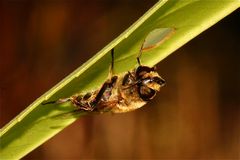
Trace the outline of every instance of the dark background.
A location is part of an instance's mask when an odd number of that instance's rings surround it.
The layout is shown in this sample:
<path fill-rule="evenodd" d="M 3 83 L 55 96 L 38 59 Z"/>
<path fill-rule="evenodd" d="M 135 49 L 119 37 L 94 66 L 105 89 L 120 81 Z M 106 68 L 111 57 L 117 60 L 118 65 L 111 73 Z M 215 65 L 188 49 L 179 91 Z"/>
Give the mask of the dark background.
<path fill-rule="evenodd" d="M 167 84 L 154 100 L 141 109 L 130 113 L 115 115 L 106 115 L 83 117 L 25 157 L 24 159 L 68 159 L 91 158 L 124 158 L 133 159 L 137 158 L 178 159 L 192 158 L 213 159 L 240 159 L 240 153 L 240 45 L 240 14 L 239 9 L 200 35 L 158 64 L 159 73 L 166 79 Z M 151 0 L 146 1 L 128 0 L 115 1 L 107 0 L 86 2 L 73 0 L 48 1 L 28 0 L 6 0 L 0 2 L 0 106 L 0 122 L 1 128 L 37 98 L 87 60 L 108 43 L 126 29 L 149 9 L 157 1 Z"/>

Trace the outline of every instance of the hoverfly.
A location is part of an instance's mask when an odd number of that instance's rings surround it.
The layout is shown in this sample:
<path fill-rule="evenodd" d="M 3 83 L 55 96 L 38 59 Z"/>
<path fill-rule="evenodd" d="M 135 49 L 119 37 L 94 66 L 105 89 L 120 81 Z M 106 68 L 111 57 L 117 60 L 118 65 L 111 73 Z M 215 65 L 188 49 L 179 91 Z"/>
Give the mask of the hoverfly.
<path fill-rule="evenodd" d="M 64 103 L 70 101 L 79 111 L 92 112 L 97 112 L 101 113 L 106 112 L 117 113 L 121 113 L 125 112 L 132 111 L 141 107 L 156 96 L 156 93 L 159 92 L 161 87 L 165 85 L 165 81 L 156 71 L 156 67 L 151 67 L 142 65 L 140 60 L 142 53 L 144 49 L 149 49 L 150 44 L 146 48 L 146 38 L 141 46 L 139 53 L 136 59 L 139 66 L 133 70 L 121 75 L 113 75 L 114 65 L 114 47 L 111 52 L 112 61 L 110 67 L 109 78 L 103 84 L 100 88 L 92 92 L 84 94 L 76 94 L 70 97 L 44 103 L 45 104 L 53 104 L 51 103 L 59 104 Z M 166 40 L 166 35 L 161 38 Z M 170 30 L 169 33 L 172 33 L 173 29 Z M 170 34 L 165 34 L 168 36 Z"/>

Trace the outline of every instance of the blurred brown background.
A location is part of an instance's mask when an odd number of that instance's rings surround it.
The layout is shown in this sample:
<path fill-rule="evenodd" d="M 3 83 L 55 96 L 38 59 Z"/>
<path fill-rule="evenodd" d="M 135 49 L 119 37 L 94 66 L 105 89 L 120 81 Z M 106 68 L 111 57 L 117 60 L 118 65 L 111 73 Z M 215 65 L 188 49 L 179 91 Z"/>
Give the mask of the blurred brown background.
<path fill-rule="evenodd" d="M 152 102 L 135 112 L 117 115 L 106 115 L 83 117 L 47 142 L 29 154 L 24 159 L 81 159 L 103 158 L 114 159 L 119 158 L 134 159 L 138 158 L 159 159 L 240 159 L 240 42 L 240 12 L 237 10 L 190 42 L 160 63 L 158 64 L 159 72 L 166 80 L 167 84 Z M 106 0 L 99 1 L 95 0 L 86 2 L 74 0 L 2 0 L 0 4 L 0 115 L 0 122 L 1 128 L 33 101 L 88 59 L 127 28 L 154 4 L 156 0 L 141 1 L 135 0 L 121 0 L 116 1 Z"/>

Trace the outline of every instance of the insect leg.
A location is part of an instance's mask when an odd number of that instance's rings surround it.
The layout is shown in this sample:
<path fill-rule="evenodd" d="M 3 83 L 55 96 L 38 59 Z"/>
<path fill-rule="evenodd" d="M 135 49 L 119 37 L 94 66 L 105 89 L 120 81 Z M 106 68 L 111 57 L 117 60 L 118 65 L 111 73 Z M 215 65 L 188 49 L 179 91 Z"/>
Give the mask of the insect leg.
<path fill-rule="evenodd" d="M 98 103 L 101 99 L 102 95 L 103 97 L 104 92 L 108 86 L 108 84 L 109 83 L 105 82 L 97 94 L 95 98 L 91 103 L 91 106 L 95 108 Z"/>
<path fill-rule="evenodd" d="M 135 78 L 133 74 L 129 71 L 128 72 L 129 76 L 134 80 L 135 80 Z"/>
<path fill-rule="evenodd" d="M 101 99 L 106 89 L 110 88 L 111 89 L 114 82 L 115 84 L 116 78 L 112 78 L 117 76 L 113 76 L 114 62 L 114 48 L 112 48 L 111 51 L 111 63 L 110 67 L 109 76 L 110 82 L 109 80 L 104 83 L 96 96 L 97 97 L 93 100 L 91 105 L 96 105 Z"/>
<path fill-rule="evenodd" d="M 43 105 L 50 104 L 59 104 L 64 103 L 72 100 L 70 99 L 72 98 L 65 98 L 61 99 L 53 101 L 44 102 L 40 103 Z"/>
<path fill-rule="evenodd" d="M 109 78 L 113 78 L 112 77 L 114 73 L 113 74 L 114 70 L 114 49 L 115 48 L 111 49 L 111 64 L 109 74 Z"/>
<path fill-rule="evenodd" d="M 113 74 L 114 66 L 114 47 L 111 51 L 111 57 L 112 59 L 110 69 L 109 75 L 109 79 L 103 84 L 96 96 L 94 100 L 91 102 L 90 103 L 93 108 L 95 108 L 97 105 L 101 100 L 106 101 L 109 99 L 112 93 L 112 90 L 118 78 L 117 76 L 113 76 L 114 72 Z"/>
<path fill-rule="evenodd" d="M 142 54 L 143 47 L 145 42 L 145 38 L 141 46 L 139 53 L 137 57 L 137 61 L 139 65 L 140 67 L 141 65 L 141 63 L 140 58 Z"/>

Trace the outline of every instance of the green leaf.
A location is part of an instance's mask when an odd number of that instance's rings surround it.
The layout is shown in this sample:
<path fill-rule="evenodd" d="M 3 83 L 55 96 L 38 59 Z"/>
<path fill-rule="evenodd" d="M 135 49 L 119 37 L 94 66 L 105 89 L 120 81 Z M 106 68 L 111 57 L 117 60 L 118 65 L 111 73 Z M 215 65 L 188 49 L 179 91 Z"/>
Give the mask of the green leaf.
<path fill-rule="evenodd" d="M 154 6 L 127 30 L 100 51 L 93 57 L 51 89 L 35 101 L 14 119 L 1 129 L 1 149 L 0 153 L 1 159 L 19 159 L 40 145 L 72 123 L 79 117 L 85 113 L 71 114 L 66 114 L 75 109 L 68 103 L 57 105 L 40 105 L 44 101 L 50 101 L 69 96 L 79 92 L 86 92 L 97 88 L 107 79 L 109 66 L 111 60 L 109 52 L 114 46 L 115 49 L 115 68 L 114 72 L 117 74 L 130 70 L 137 66 L 136 57 L 143 42 L 146 36 L 157 28 L 174 28 L 175 33 L 169 36 L 167 40 L 162 41 L 162 38 L 150 38 L 145 45 L 150 46 L 149 50 L 144 50 L 141 60 L 144 65 L 152 66 L 156 64 L 180 47 L 217 22 L 238 8 L 240 4 L 240 0 L 223 0 L 219 1 L 215 0 L 161 0 Z M 167 31 L 155 32 L 160 36 Z"/>

